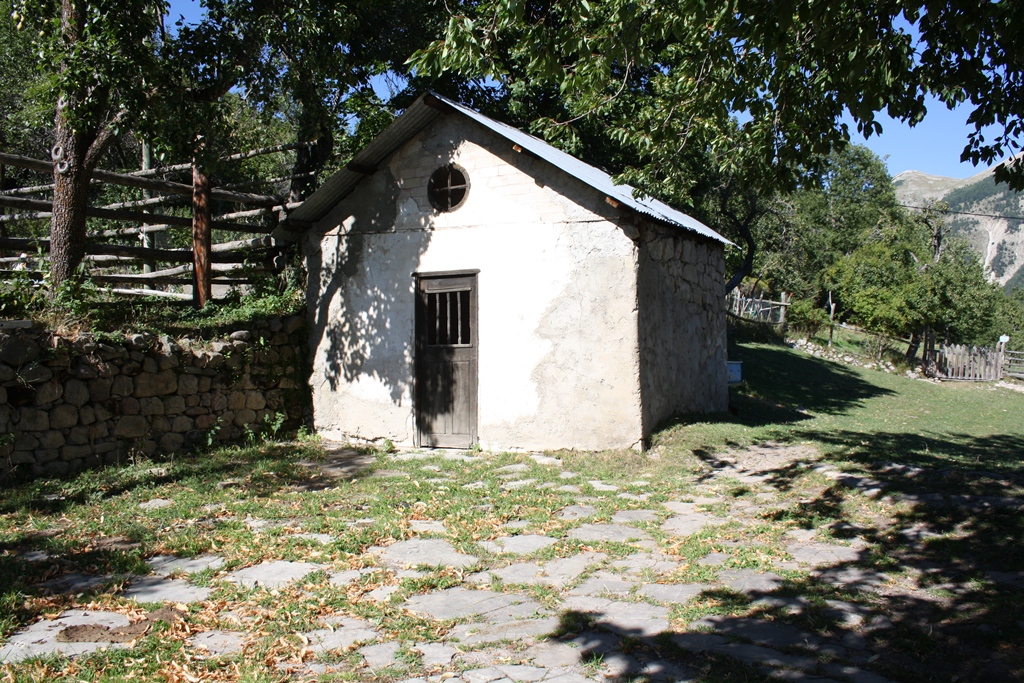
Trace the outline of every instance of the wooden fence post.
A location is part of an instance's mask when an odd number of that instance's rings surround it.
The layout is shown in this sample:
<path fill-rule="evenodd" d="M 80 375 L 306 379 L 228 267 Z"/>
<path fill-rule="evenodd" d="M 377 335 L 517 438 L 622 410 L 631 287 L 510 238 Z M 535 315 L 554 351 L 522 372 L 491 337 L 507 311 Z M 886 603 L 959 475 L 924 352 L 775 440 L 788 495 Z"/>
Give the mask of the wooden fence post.
<path fill-rule="evenodd" d="M 0 162 L 0 190 L 3 190 L 6 182 L 6 166 Z M 6 222 L 0 222 L 0 238 L 7 238 L 7 227 Z M 6 256 L 4 250 L 0 247 L 0 257 Z M 0 215 L 5 214 L 5 209 L 0 206 Z"/>
<path fill-rule="evenodd" d="M 144 140 L 141 144 L 141 164 L 143 172 L 152 169 L 152 151 L 149 142 Z M 144 229 L 148 227 L 148 223 L 143 223 L 140 231 L 141 245 L 145 248 L 152 248 L 155 244 L 155 237 L 151 237 L 149 233 Z M 143 272 L 150 273 L 156 270 L 154 261 L 144 261 Z M 152 198 L 154 193 L 150 190 L 144 190 L 144 196 L 147 198 Z"/>
<path fill-rule="evenodd" d="M 211 299 L 212 295 L 210 251 L 212 239 L 211 230 L 210 182 L 208 177 L 194 164 L 193 169 L 193 235 L 194 273 L 193 304 L 200 309 Z"/>

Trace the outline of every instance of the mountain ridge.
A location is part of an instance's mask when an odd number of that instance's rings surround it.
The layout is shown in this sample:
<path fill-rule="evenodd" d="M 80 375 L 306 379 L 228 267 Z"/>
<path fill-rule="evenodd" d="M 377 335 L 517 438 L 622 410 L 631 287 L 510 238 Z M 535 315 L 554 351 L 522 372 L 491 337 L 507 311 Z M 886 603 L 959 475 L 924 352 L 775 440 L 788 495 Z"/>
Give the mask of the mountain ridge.
<path fill-rule="evenodd" d="M 949 221 L 953 232 L 966 238 L 979 255 L 990 280 L 1004 286 L 1022 286 L 1024 270 L 1024 194 L 1011 191 L 1004 185 L 997 185 L 994 180 L 994 165 L 965 179 L 959 179 L 935 175 L 913 170 L 904 171 L 894 176 L 893 182 L 898 200 L 910 208 L 920 208 L 938 201 L 947 201 L 951 212 Z"/>

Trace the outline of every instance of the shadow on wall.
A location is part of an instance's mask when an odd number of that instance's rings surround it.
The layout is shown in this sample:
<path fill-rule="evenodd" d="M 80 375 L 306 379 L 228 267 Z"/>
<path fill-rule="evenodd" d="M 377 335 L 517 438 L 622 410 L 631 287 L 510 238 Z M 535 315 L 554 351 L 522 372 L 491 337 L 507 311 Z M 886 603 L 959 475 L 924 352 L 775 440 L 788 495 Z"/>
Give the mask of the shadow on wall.
<path fill-rule="evenodd" d="M 365 380 L 385 387 L 392 402 L 398 406 L 413 394 L 415 283 L 412 273 L 416 271 L 432 239 L 430 210 L 425 208 L 426 197 L 409 196 L 409 190 L 402 190 L 387 166 L 363 182 L 357 191 L 344 200 L 345 213 L 338 213 L 341 233 L 334 239 L 322 239 L 319 249 L 309 248 L 307 264 L 311 286 L 307 288 L 307 307 L 311 320 L 311 348 L 315 357 L 311 385 L 338 391 L 343 385 Z M 451 160 L 454 141 L 448 141 L 447 159 Z M 438 165 L 446 163 L 441 155 L 437 157 Z"/>

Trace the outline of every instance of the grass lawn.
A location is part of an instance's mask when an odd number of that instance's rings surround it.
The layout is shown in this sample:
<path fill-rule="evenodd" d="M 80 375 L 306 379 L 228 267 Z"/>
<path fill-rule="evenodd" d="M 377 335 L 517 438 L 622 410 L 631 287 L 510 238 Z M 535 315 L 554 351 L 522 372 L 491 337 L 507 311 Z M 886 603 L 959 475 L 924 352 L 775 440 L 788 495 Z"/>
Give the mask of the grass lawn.
<path fill-rule="evenodd" d="M 704 615 L 736 615 L 789 623 L 828 639 L 849 633 L 866 642 L 865 666 L 899 681 L 1016 680 L 1024 674 L 1024 592 L 991 579 L 990 572 L 1017 572 L 1024 566 L 1024 514 L 1009 498 L 1024 495 L 1024 394 L 990 385 L 939 384 L 829 363 L 780 346 L 743 345 L 745 384 L 733 389 L 731 413 L 712 418 L 690 417 L 667 426 L 654 437 L 651 452 L 553 453 L 561 466 L 544 466 L 521 454 L 483 454 L 466 461 L 376 453 L 374 466 L 351 479 L 323 482 L 301 462 L 325 457 L 318 443 L 261 444 L 194 454 L 167 462 L 140 462 L 60 480 L 38 480 L 7 488 L 0 503 L 0 644 L 18 628 L 69 608 L 109 609 L 136 616 L 154 607 L 127 601 L 114 590 L 127 574 L 147 574 L 146 558 L 163 553 L 190 557 L 212 552 L 224 557 L 225 567 L 191 576 L 192 583 L 215 588 L 209 600 L 188 605 L 186 622 L 156 628 L 128 649 L 102 652 L 75 660 L 58 657 L 0 668 L 0 679 L 21 682 L 64 677 L 70 680 L 282 680 L 274 663 L 312 659 L 299 633 L 322 627 L 321 618 L 340 613 L 367 619 L 401 645 L 399 670 L 367 673 L 353 652 L 319 656 L 340 671 L 326 680 L 393 680 L 422 675 L 410 645 L 443 640 L 452 625 L 409 614 L 401 604 L 410 595 L 459 585 L 471 570 L 505 567 L 516 558 L 484 551 L 476 543 L 509 534 L 504 524 L 516 521 L 520 533 L 544 534 L 558 541 L 535 556 L 544 561 L 597 549 L 616 561 L 639 550 L 628 543 L 578 541 L 567 535 L 582 524 L 607 522 L 621 509 L 657 510 L 657 520 L 636 523 L 678 567 L 663 583 L 706 583 L 710 588 L 692 601 L 672 605 L 670 621 L 677 632 Z M 368 548 L 418 536 L 416 522 L 444 521 L 446 541 L 481 560 L 475 568 L 435 570 L 404 578 L 377 563 Z M 802 532 L 822 543 L 864 548 L 857 569 L 887 574 L 881 589 L 866 591 L 827 583 L 790 560 L 794 535 Z M 248 589 L 222 581 L 223 573 L 270 559 L 322 563 L 326 568 L 280 590 Z M 779 596 L 804 599 L 809 607 L 798 614 L 719 586 L 719 571 L 741 569 L 776 572 L 785 582 Z M 758 444 L 798 455 L 765 472 L 771 486 L 719 475 L 723 462 Z M 242 629 L 252 643 L 243 658 L 200 659 L 184 643 L 191 634 L 215 628 Z M 682 661 L 708 682 L 769 681 L 763 673 L 716 655 L 681 653 Z M 662 530 L 665 501 L 694 501 L 723 523 L 680 538 Z M 39 584 L 71 571 L 111 577 L 108 583 L 77 594 L 53 594 Z M 566 596 L 548 587 L 503 585 L 497 580 L 492 589 L 525 593 L 555 611 Z M 830 600 L 861 606 L 875 616 L 856 627 L 837 622 Z M 821 467 L 878 481 L 879 494 L 843 487 Z M 597 510 L 592 518 L 566 521 L 554 512 L 584 499 Z M 333 571 L 373 568 L 346 588 L 327 581 Z M 504 491 L 510 464 L 515 478 L 535 480 L 532 485 Z M 667 648 L 663 641 L 632 640 L 634 652 Z M 919 504 L 904 496 L 941 494 L 935 504 Z M 396 590 L 380 602 L 366 596 L 384 585 Z M 699 562 L 711 552 L 729 557 L 719 566 Z M 171 502 L 161 509 L 139 509 L 157 497 Z M 557 489 L 568 481 L 581 487 L 579 493 Z M 299 534 L 329 534 L 328 544 Z M 50 556 L 45 562 L 30 559 L 40 550 Z M 823 668 L 833 655 L 818 653 Z"/>
<path fill-rule="evenodd" d="M 942 383 L 907 379 L 900 375 L 827 362 L 784 347 L 765 345 L 744 345 L 743 351 L 745 383 L 732 391 L 732 414 L 709 420 L 691 418 L 662 430 L 653 442 L 668 454 L 708 454 L 725 446 L 741 446 L 770 440 L 813 443 L 829 460 L 863 471 L 873 471 L 891 462 L 925 468 L 929 485 L 945 485 L 960 493 L 1020 494 L 1024 465 L 1024 394 L 986 383 Z"/>

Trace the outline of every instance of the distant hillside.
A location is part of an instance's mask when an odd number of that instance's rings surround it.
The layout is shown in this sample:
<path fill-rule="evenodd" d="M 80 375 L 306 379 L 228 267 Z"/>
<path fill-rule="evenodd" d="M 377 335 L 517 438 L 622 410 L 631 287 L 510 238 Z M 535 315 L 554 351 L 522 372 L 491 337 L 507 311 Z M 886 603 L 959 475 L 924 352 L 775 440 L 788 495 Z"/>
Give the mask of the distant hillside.
<path fill-rule="evenodd" d="M 945 200 L 951 210 L 983 215 L 951 215 L 950 220 L 954 233 L 966 237 L 981 257 L 990 278 L 1009 289 L 1024 287 L 1024 220 L 1004 217 L 1024 217 L 1024 194 L 1012 192 L 1003 185 L 995 185 L 991 168 L 966 179 L 955 179 L 912 171 L 901 172 L 894 179 L 897 195 L 902 203 L 912 206 L 921 206 L 934 201 Z"/>

